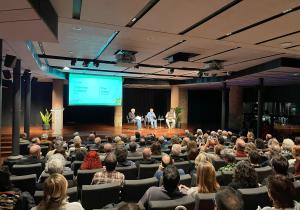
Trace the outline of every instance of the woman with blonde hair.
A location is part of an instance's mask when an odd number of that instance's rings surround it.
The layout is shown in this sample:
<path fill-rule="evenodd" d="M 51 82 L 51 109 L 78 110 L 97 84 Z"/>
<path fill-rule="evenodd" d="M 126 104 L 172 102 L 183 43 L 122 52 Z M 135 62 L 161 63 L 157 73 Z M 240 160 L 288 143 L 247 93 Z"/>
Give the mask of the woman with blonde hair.
<path fill-rule="evenodd" d="M 56 173 L 51 175 L 45 180 L 44 185 L 44 195 L 43 199 L 38 206 L 37 206 L 31 209 L 34 210 L 63 210 L 61 209 L 68 210 L 84 210 L 80 203 L 76 202 L 69 203 L 68 200 L 67 193 L 68 183 L 64 176 Z"/>

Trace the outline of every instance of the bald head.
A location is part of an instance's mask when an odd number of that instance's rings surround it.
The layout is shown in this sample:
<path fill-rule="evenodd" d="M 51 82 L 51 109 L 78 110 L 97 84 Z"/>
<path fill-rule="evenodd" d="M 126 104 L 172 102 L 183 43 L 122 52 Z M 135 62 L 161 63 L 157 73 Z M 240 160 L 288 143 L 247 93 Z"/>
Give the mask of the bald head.
<path fill-rule="evenodd" d="M 162 165 L 165 169 L 165 167 L 172 164 L 172 160 L 170 156 L 169 155 L 165 155 L 163 156 L 162 157 Z"/>
<path fill-rule="evenodd" d="M 151 159 L 151 155 L 152 153 L 150 148 L 144 148 L 143 153 L 143 158 L 146 159 Z"/>
<path fill-rule="evenodd" d="M 40 158 L 41 147 L 39 145 L 35 144 L 34 144 L 30 147 L 29 152 L 29 154 L 32 156 L 39 158 Z"/>
<path fill-rule="evenodd" d="M 112 151 L 112 145 L 109 143 L 108 143 L 104 145 L 104 152 L 107 153 L 111 153 Z"/>

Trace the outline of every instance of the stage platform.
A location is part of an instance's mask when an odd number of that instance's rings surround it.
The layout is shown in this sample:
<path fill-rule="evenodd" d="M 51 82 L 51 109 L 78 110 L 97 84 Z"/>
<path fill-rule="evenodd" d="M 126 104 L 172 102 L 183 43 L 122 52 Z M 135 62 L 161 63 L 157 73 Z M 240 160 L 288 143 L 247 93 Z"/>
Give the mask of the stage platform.
<path fill-rule="evenodd" d="M 141 135 L 154 134 L 157 136 L 165 135 L 163 136 L 171 137 L 175 135 L 183 135 L 185 129 L 188 129 L 188 127 L 184 125 L 182 128 L 177 128 L 169 129 L 165 127 L 159 127 L 156 129 L 145 127 L 139 130 L 137 130 L 134 125 L 130 124 L 125 124 L 121 127 L 123 128 L 117 127 L 110 125 L 88 124 L 83 124 L 79 125 L 68 125 L 64 126 L 63 132 L 63 136 L 71 136 L 75 131 L 79 132 L 81 136 L 86 136 L 92 131 L 96 131 L 97 136 L 104 136 L 109 135 L 114 136 L 122 134 L 130 135 L 134 135 L 136 131 L 139 131 Z M 31 126 L 31 138 L 35 136 L 39 136 L 44 133 L 46 133 L 50 136 L 52 136 L 52 130 L 44 131 L 41 126 Z M 3 127 L 2 130 L 2 134 L 6 136 L 11 136 L 11 127 Z M 19 132 L 22 133 L 23 129 L 22 127 Z"/>

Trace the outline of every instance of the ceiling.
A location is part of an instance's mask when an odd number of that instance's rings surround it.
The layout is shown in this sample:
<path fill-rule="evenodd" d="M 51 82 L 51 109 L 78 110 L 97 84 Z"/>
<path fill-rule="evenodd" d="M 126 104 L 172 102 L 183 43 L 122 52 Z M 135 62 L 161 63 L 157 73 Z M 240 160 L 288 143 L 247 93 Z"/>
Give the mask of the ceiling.
<path fill-rule="evenodd" d="M 250 67 L 282 57 L 300 58 L 300 0 L 175 0 L 128 0 L 124 1 L 102 0 L 75 1 L 71 0 L 49 0 L 58 16 L 58 29 L 57 42 L 48 39 L 42 40 L 39 35 L 42 31 L 33 31 L 24 33 L 24 40 L 28 39 L 31 33 L 33 43 L 38 54 L 42 56 L 41 61 L 50 66 L 58 68 L 64 72 L 74 72 L 121 76 L 127 78 L 177 81 L 183 81 L 193 79 L 198 76 L 199 69 L 203 68 L 206 62 L 212 60 L 224 60 L 223 69 L 219 70 L 208 70 L 209 75 L 214 74 L 218 77 L 241 71 Z M 259 77 L 265 78 L 266 84 L 275 85 L 300 82 L 300 68 L 283 68 L 283 67 L 233 79 L 227 82 L 232 85 L 253 85 Z M 18 0 L 13 0 L 12 3 L 0 3 L 0 19 L 7 23 L 12 20 L 26 17 L 17 15 L 18 8 L 12 9 Z M 114 53 L 120 49 L 135 51 L 136 61 L 130 67 L 117 65 Z M 5 50 L 20 52 L 21 46 L 14 43 L 22 39 L 22 32 L 9 38 L 9 31 L 5 37 Z M 170 64 L 165 58 L 178 52 L 194 53 L 196 55 L 187 61 L 181 61 Z M 36 65 L 33 65 L 34 61 L 28 59 L 23 64 L 34 71 L 41 80 L 46 79 L 38 70 Z M 95 59 L 100 61 L 100 65 L 96 68 L 91 62 L 88 67 L 83 67 L 81 59 Z M 28 10 L 27 18 L 37 19 L 26 1 L 22 0 L 24 9 Z M 12 10 L 17 14 L 8 17 L 4 11 Z M 70 59 L 79 58 L 75 66 L 71 65 Z M 174 69 L 174 73 L 170 74 L 168 69 Z M 62 70 L 68 66 L 71 70 Z M 3 35 L 0 28 L 0 39 Z M 19 53 L 22 59 L 24 53 Z M 211 83 L 210 85 L 218 85 L 218 83 Z"/>

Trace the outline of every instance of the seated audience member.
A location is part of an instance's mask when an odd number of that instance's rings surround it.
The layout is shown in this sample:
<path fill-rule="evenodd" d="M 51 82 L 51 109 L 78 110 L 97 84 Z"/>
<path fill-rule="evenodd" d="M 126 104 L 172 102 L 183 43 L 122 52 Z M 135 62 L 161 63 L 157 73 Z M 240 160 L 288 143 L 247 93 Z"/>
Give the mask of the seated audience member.
<path fill-rule="evenodd" d="M 102 168 L 102 164 L 100 159 L 96 151 L 92 150 L 93 151 L 89 151 L 86 155 L 83 162 L 80 167 L 81 170 L 86 170 L 97 169 Z"/>
<path fill-rule="evenodd" d="M 75 151 L 80 150 L 86 153 L 87 151 L 85 147 L 81 145 L 81 141 L 82 143 L 80 136 L 75 136 L 74 139 L 74 144 L 72 147 L 71 145 L 68 151 L 68 156 L 72 156 L 72 155 Z"/>
<path fill-rule="evenodd" d="M 128 157 L 141 157 L 142 155 L 142 153 L 137 151 L 137 143 L 133 142 L 130 142 L 129 144 L 129 148 Z"/>
<path fill-rule="evenodd" d="M 299 176 L 300 174 L 300 145 L 295 145 L 292 150 L 292 154 L 294 159 L 291 160 L 295 160 L 291 162 L 293 163 L 292 164 L 294 165 L 294 174 L 295 176 Z"/>
<path fill-rule="evenodd" d="M 292 147 L 292 158 L 288 160 L 288 161 L 290 165 L 294 165 L 294 164 L 296 160 L 296 159 L 300 157 L 300 145 L 296 145 Z"/>
<path fill-rule="evenodd" d="M 140 164 L 152 164 L 157 163 L 159 162 L 155 159 L 151 158 L 152 153 L 150 148 L 144 148 L 143 153 L 143 160 L 139 161 Z"/>
<path fill-rule="evenodd" d="M 249 161 L 246 161 L 244 160 L 237 163 L 233 174 L 233 179 L 229 186 L 235 189 L 251 188 L 255 188 L 258 187 L 258 183 L 257 178 L 258 180 L 257 174 L 255 170 L 251 165 Z"/>
<path fill-rule="evenodd" d="M 218 141 L 216 137 L 212 136 L 208 136 L 205 144 L 201 149 L 201 151 L 208 152 L 212 152 L 214 151 L 214 147 L 218 144 Z"/>
<path fill-rule="evenodd" d="M 262 150 L 266 149 L 265 148 L 265 144 L 263 140 L 259 138 L 258 137 L 255 141 L 255 145 L 257 149 Z"/>
<path fill-rule="evenodd" d="M 162 155 L 161 148 L 161 144 L 159 142 L 155 142 L 151 145 L 151 149 L 152 155 Z"/>
<path fill-rule="evenodd" d="M 249 160 L 251 164 L 254 168 L 258 168 L 262 166 L 260 165 L 261 161 L 261 157 L 258 151 L 257 150 L 253 150 L 249 152 L 248 155 Z"/>
<path fill-rule="evenodd" d="M 267 144 L 269 149 L 271 147 L 273 147 L 271 146 L 278 145 L 279 147 L 279 143 L 277 139 L 276 138 L 273 138 L 269 139 Z"/>
<path fill-rule="evenodd" d="M 181 143 L 181 150 L 183 151 L 187 151 L 187 146 L 190 141 L 190 138 L 186 136 L 187 137 L 184 137 Z"/>
<path fill-rule="evenodd" d="M 181 162 L 185 160 L 181 155 L 180 157 L 181 151 L 181 145 L 179 144 L 173 144 L 171 150 L 171 158 L 172 158 L 174 162 Z"/>
<path fill-rule="evenodd" d="M 133 161 L 129 160 L 127 160 L 128 151 L 127 150 L 124 146 L 118 146 L 120 147 L 116 147 L 115 152 L 115 153 L 117 160 L 118 164 L 117 162 L 117 167 L 136 166 L 135 165 L 135 163 Z"/>
<path fill-rule="evenodd" d="M 21 192 L 21 190 L 17 188 L 14 188 L 10 180 L 10 176 L 9 172 L 1 168 L 0 173 L 0 208 L 1 210 L 12 209 L 17 210 L 30 209 L 35 206 L 34 200 L 30 193 L 26 192 Z"/>
<path fill-rule="evenodd" d="M 117 161 L 116 156 L 112 153 L 110 153 L 105 157 L 104 162 L 105 168 L 102 170 L 96 173 L 95 174 L 92 181 L 91 185 L 99 184 L 114 183 L 118 183 L 123 186 L 125 178 L 124 174 L 116 171 L 115 169 L 117 165 Z"/>
<path fill-rule="evenodd" d="M 294 144 L 293 140 L 287 138 L 283 140 L 281 148 L 281 154 L 287 158 L 287 159 L 291 159 L 292 157 L 292 147 L 296 144 Z"/>
<path fill-rule="evenodd" d="M 48 134 L 45 133 L 41 135 L 40 144 L 44 144 L 48 145 L 52 143 L 49 139 L 48 141 L 49 136 L 48 138 Z"/>
<path fill-rule="evenodd" d="M 240 138 L 236 140 L 235 148 L 236 152 L 235 150 L 235 156 L 238 157 L 247 157 L 247 153 L 245 151 L 246 144 L 244 140 Z"/>
<path fill-rule="evenodd" d="M 270 164 L 273 170 L 274 174 L 278 174 L 292 178 L 292 175 L 288 173 L 289 165 L 288 161 L 284 156 L 280 155 L 276 155 L 271 159 Z"/>
<path fill-rule="evenodd" d="M 159 144 L 160 143 L 162 151 L 163 150 L 168 150 L 169 143 L 167 141 L 164 136 L 159 136 L 158 139 Z"/>
<path fill-rule="evenodd" d="M 140 200 L 139 203 L 140 204 L 147 208 L 148 206 L 149 201 L 153 201 L 166 200 L 176 199 L 181 197 L 185 195 L 181 192 L 180 192 L 178 187 L 180 180 L 180 175 L 176 167 L 172 165 L 168 165 L 165 169 L 163 173 L 163 186 L 159 187 L 155 186 L 153 186 L 148 189 Z"/>
<path fill-rule="evenodd" d="M 270 134 L 266 134 L 265 141 L 268 142 L 271 138 L 272 140 L 272 135 Z"/>
<path fill-rule="evenodd" d="M 95 134 L 91 132 L 88 137 L 84 143 L 86 145 L 91 145 L 95 143 L 95 138 L 96 138 Z"/>
<path fill-rule="evenodd" d="M 235 169 L 236 165 L 236 159 L 234 155 L 233 150 L 229 149 L 224 149 L 223 151 L 222 149 L 221 155 L 223 160 L 225 161 L 226 165 L 220 168 L 219 167 L 219 171 L 223 172 L 224 171 L 233 171 Z"/>
<path fill-rule="evenodd" d="M 215 210 L 243 210 L 244 203 L 241 195 L 238 191 L 230 187 L 222 187 L 215 195 L 215 203 L 216 207 Z"/>
<path fill-rule="evenodd" d="M 18 161 L 17 164 L 21 165 L 32 164 L 38 163 L 42 163 L 44 162 L 41 158 L 41 148 L 40 146 L 36 144 L 32 144 L 29 149 L 29 155 L 26 157 Z"/>
<path fill-rule="evenodd" d="M 300 204 L 295 200 L 296 196 L 296 192 L 295 188 L 293 184 L 287 177 L 280 175 L 273 175 L 268 177 L 267 182 L 268 194 L 273 204 L 273 207 L 266 207 L 262 208 L 259 206 L 257 210 L 287 210 L 299 210 L 300 208 Z"/>
<path fill-rule="evenodd" d="M 201 151 L 195 159 L 195 168 L 197 168 L 197 166 L 203 162 L 206 162 L 207 161 L 212 163 L 212 161 L 210 157 L 209 157 L 207 153 L 202 152 Z"/>
<path fill-rule="evenodd" d="M 101 137 L 96 137 L 94 141 L 95 147 L 99 149 L 99 148 L 101 144 Z"/>
<path fill-rule="evenodd" d="M 39 138 L 37 137 L 33 137 L 31 141 L 31 143 L 35 144 L 39 144 L 37 145 L 41 144 L 41 142 Z"/>
<path fill-rule="evenodd" d="M 186 151 L 188 152 L 193 149 L 195 148 L 199 149 L 198 148 L 197 142 L 193 140 L 194 141 L 189 141 L 187 145 L 187 150 Z"/>
<path fill-rule="evenodd" d="M 113 151 L 113 147 L 112 144 L 108 143 L 104 144 L 104 153 L 102 154 L 100 154 L 100 160 L 103 161 L 107 155 L 108 154 L 112 152 Z"/>
<path fill-rule="evenodd" d="M 221 156 L 221 152 L 224 148 L 225 147 L 221 144 L 219 144 L 214 147 L 214 152 L 218 160 L 222 159 Z"/>
<path fill-rule="evenodd" d="M 137 142 L 140 141 L 141 137 L 141 133 L 137 131 L 135 133 L 136 140 Z"/>
<path fill-rule="evenodd" d="M 247 144 L 246 142 L 245 151 L 248 155 L 251 151 L 252 151 L 257 149 L 255 144 L 253 143 L 255 142 L 248 142 Z"/>
<path fill-rule="evenodd" d="M 20 135 L 20 139 L 18 140 L 20 140 L 20 144 L 28 144 L 32 143 L 28 140 L 27 133 L 24 132 L 24 133 Z"/>
<path fill-rule="evenodd" d="M 161 160 L 161 164 L 159 166 L 158 170 L 155 172 L 154 177 L 156 177 L 159 181 L 162 176 L 164 171 L 164 170 L 168 165 L 172 165 L 173 164 L 173 160 L 172 159 L 169 155 L 163 155 Z M 180 175 L 184 175 L 185 173 L 182 169 L 178 169 L 178 171 Z"/>
<path fill-rule="evenodd" d="M 52 174 L 45 180 L 44 185 L 44 195 L 42 200 L 39 205 L 38 205 L 31 210 L 52 210 L 56 209 L 75 210 L 84 210 L 80 203 L 79 202 L 75 202 L 69 203 L 68 200 L 67 193 L 68 183 L 64 176 L 60 174 Z"/>
<path fill-rule="evenodd" d="M 187 156 L 188 161 L 194 161 L 199 154 L 199 152 L 198 148 L 193 148 L 189 150 L 188 149 Z"/>
<path fill-rule="evenodd" d="M 46 158 L 46 161 L 55 153 L 57 149 L 63 149 L 64 143 L 62 140 L 58 139 L 57 139 L 53 141 L 55 142 L 54 143 L 53 145 L 54 149 L 49 151 L 46 155 L 45 160 Z"/>
<path fill-rule="evenodd" d="M 247 142 L 249 143 L 250 142 L 254 142 L 255 138 L 255 136 L 253 132 L 252 131 L 248 131 L 247 134 Z"/>
<path fill-rule="evenodd" d="M 219 188 L 220 187 L 216 179 L 216 172 L 214 166 L 209 162 L 206 162 L 199 164 L 197 168 L 197 181 L 196 179 L 197 186 L 195 187 L 188 188 L 185 186 L 181 186 L 188 190 L 187 193 L 187 194 L 191 194 L 195 199 L 196 194 L 199 193 L 215 193 Z"/>

